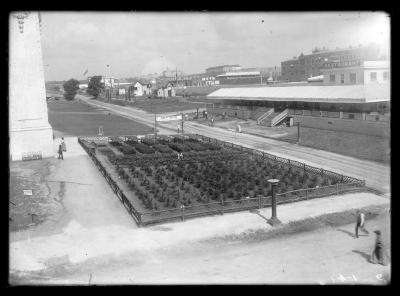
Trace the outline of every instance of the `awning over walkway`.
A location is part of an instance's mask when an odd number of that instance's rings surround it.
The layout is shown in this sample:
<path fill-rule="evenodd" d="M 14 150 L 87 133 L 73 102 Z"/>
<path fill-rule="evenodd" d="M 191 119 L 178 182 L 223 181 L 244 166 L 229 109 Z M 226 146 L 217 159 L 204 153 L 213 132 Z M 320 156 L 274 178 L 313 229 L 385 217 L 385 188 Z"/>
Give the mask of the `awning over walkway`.
<path fill-rule="evenodd" d="M 354 85 L 300 86 L 280 87 L 276 86 L 272 87 L 257 87 L 235 88 L 221 88 L 206 96 L 210 99 L 248 100 L 267 101 L 294 101 L 309 102 L 332 103 L 366 103 L 373 102 L 390 101 L 390 84 L 371 84 L 369 85 Z"/>

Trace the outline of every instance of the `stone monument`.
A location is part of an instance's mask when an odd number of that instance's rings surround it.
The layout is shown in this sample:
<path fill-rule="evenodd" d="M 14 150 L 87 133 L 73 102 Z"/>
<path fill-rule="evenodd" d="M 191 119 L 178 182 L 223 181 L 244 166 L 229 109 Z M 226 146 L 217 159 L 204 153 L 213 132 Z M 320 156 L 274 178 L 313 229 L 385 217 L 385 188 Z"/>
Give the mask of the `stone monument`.
<path fill-rule="evenodd" d="M 53 146 L 53 132 L 48 120 L 44 74 L 42 55 L 40 31 L 40 21 L 38 12 L 27 12 L 11 12 L 9 19 L 9 125 L 10 149 L 10 157 L 11 161 L 54 157 L 55 152 Z"/>

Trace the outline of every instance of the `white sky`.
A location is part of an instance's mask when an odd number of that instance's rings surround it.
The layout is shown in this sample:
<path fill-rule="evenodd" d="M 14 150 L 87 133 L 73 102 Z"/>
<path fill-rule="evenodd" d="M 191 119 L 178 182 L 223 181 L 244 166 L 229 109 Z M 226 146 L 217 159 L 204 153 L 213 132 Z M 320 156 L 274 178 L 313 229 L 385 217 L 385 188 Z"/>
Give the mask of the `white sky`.
<path fill-rule="evenodd" d="M 46 80 L 65 80 L 71 78 L 84 79 L 83 72 L 88 69 L 88 75 L 111 75 L 118 78 L 150 73 L 160 72 L 167 67 L 178 69 L 188 74 L 204 72 L 205 68 L 225 64 L 239 64 L 244 67 L 263 66 L 280 66 L 281 61 L 297 56 L 302 52 L 307 55 L 315 46 L 332 48 L 363 45 L 371 42 L 384 43 L 388 49 L 390 38 L 390 17 L 382 12 L 286 13 L 195 13 L 111 12 L 42 12 L 42 46 Z"/>

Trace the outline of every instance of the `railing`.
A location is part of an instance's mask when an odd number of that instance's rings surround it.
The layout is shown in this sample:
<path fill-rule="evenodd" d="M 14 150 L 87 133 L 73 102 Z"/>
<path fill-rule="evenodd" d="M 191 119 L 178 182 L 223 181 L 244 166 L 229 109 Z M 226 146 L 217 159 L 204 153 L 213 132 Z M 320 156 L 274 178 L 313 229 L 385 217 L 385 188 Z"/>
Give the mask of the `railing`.
<path fill-rule="evenodd" d="M 107 181 L 112 189 L 133 218 L 139 227 L 147 225 L 176 220 L 184 220 L 190 218 L 234 212 L 267 207 L 271 207 L 271 196 L 248 197 L 237 200 L 221 201 L 178 208 L 158 211 L 142 212 L 137 211 L 121 189 L 97 158 L 95 154 L 95 148 L 88 142 L 83 144 L 82 139 L 91 141 L 94 137 L 89 138 L 78 138 L 78 142 L 88 154 Z M 338 194 L 353 192 L 358 192 L 366 190 L 365 184 L 365 180 L 361 180 L 319 168 L 313 167 L 296 161 L 275 156 L 265 152 L 245 147 L 196 134 L 188 134 L 187 137 L 199 139 L 225 147 L 246 152 L 255 157 L 266 160 L 270 160 L 294 167 L 302 169 L 306 172 L 325 175 L 330 177 L 339 183 L 334 185 L 296 190 L 277 194 L 277 203 L 282 204 L 323 197 Z"/>
<path fill-rule="evenodd" d="M 276 116 L 271 120 L 271 127 L 273 127 L 277 124 L 283 119 L 286 118 L 289 112 L 289 109 L 285 109 L 285 110 Z"/>
<path fill-rule="evenodd" d="M 264 120 L 274 112 L 274 108 L 272 108 L 266 112 L 261 116 L 257 119 L 257 124 L 262 124 L 260 123 Z"/>
<path fill-rule="evenodd" d="M 223 141 L 211 138 L 206 136 L 195 134 L 187 134 L 186 136 L 193 138 L 201 139 L 203 141 L 214 143 L 219 145 L 222 147 L 232 148 L 237 150 L 244 151 L 248 152 L 254 156 L 285 164 L 297 168 L 302 169 L 306 172 L 315 173 L 328 176 L 334 180 L 341 183 L 357 183 L 365 185 L 365 180 L 361 180 L 356 178 L 351 177 L 321 168 L 314 167 L 297 161 L 285 158 L 279 157 L 275 155 L 262 151 L 245 147 L 228 142 Z"/>
<path fill-rule="evenodd" d="M 213 202 L 199 205 L 156 211 L 146 212 L 142 213 L 142 225 L 147 225 L 179 220 L 183 221 L 190 218 L 213 215 L 222 215 L 225 213 L 266 208 L 272 205 L 272 196 L 259 196 L 251 198 L 250 197 L 227 201 Z M 307 200 L 346 193 L 363 191 L 366 189 L 360 184 L 341 184 L 337 184 L 321 187 L 296 190 L 283 193 L 277 194 L 277 204 L 283 204 Z"/>

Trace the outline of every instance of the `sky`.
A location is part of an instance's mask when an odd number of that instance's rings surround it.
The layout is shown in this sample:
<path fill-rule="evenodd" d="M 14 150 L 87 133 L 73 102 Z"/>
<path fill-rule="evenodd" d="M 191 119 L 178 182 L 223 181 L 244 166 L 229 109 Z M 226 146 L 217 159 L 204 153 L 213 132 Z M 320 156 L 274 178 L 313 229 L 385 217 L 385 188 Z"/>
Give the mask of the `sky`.
<path fill-rule="evenodd" d="M 331 48 L 364 45 L 374 42 L 389 48 L 390 32 L 390 16 L 383 12 L 357 12 L 267 13 L 259 12 L 245 13 L 177 12 L 173 13 L 149 12 L 41 12 L 42 24 L 41 37 L 45 76 L 46 81 L 54 80 L 83 79 L 89 75 L 110 75 L 115 78 L 132 77 L 152 73 L 159 73 L 167 68 L 180 70 L 187 74 L 202 73 L 209 67 L 227 64 L 238 64 L 244 67 L 265 67 L 280 66 L 281 62 L 303 53 L 308 54 L 316 47 L 324 47 Z"/>

